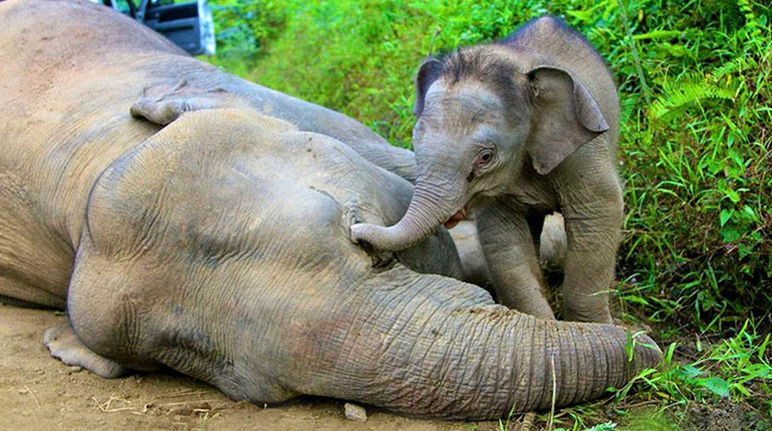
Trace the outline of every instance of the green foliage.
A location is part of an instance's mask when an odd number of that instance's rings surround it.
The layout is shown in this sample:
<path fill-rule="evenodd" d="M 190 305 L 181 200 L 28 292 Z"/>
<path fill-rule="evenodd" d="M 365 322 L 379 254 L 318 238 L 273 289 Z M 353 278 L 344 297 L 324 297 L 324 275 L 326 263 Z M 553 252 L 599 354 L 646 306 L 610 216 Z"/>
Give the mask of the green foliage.
<path fill-rule="evenodd" d="M 766 408 L 768 413 L 772 415 L 772 366 L 765 352 L 770 342 L 770 334 L 759 334 L 751 321 L 747 321 L 736 336 L 725 340 L 704 352 L 699 345 L 696 353 L 701 357 L 693 362 L 681 363 L 674 361 L 674 355 L 679 343 L 671 343 L 665 353 L 663 363 L 660 369 L 648 369 L 638 375 L 635 380 L 616 393 L 617 400 L 624 398 L 637 381 L 642 381 L 653 390 L 647 394 L 660 398 L 666 402 L 680 402 L 693 399 L 701 402 L 716 401 L 722 397 L 750 397 L 754 395 L 766 395 Z"/>
<path fill-rule="evenodd" d="M 286 10 L 280 7 L 279 2 L 268 0 L 227 0 L 215 3 L 211 7 L 215 24 L 218 56 L 228 58 L 236 57 L 243 61 L 248 61 L 252 64 L 257 55 L 262 53 L 262 49 L 266 42 L 278 36 L 283 28 Z"/>
<path fill-rule="evenodd" d="M 680 346 L 676 343 L 671 343 L 665 352 L 663 363 L 658 369 L 649 369 L 642 372 L 625 387 L 615 392 L 615 405 L 628 401 L 630 388 L 637 387 L 640 391 L 631 397 L 639 402 L 643 397 L 648 402 L 661 405 L 666 409 L 686 405 L 691 402 L 706 404 L 716 404 L 723 399 L 735 401 L 748 400 L 759 416 L 772 417 L 772 369 L 768 348 L 770 344 L 770 334 L 759 332 L 753 321 L 749 320 L 738 330 L 736 335 L 704 350 L 700 342 L 696 343 L 695 361 L 685 362 L 675 360 L 675 352 Z"/>
<path fill-rule="evenodd" d="M 623 267 L 640 274 L 640 283 L 626 283 L 621 297 L 642 304 L 655 319 L 683 321 L 688 318 L 700 331 L 724 331 L 736 325 L 751 313 L 768 320 L 772 294 L 769 289 L 770 269 L 769 226 L 770 178 L 768 172 L 770 138 L 767 126 L 772 118 L 769 87 L 770 63 L 769 8 L 742 0 L 736 3 L 719 2 L 712 5 L 690 2 L 671 10 L 660 19 L 641 19 L 640 24 L 655 46 L 642 51 L 642 60 L 655 92 L 653 105 L 645 107 L 635 93 L 627 95 L 626 116 L 629 122 L 622 143 L 628 214 L 622 260 Z M 678 39 L 679 53 L 674 56 L 670 49 Z M 678 28 L 681 35 L 664 30 Z M 647 2 L 641 2 L 645 18 Z M 668 49 L 656 48 L 664 42 Z"/>

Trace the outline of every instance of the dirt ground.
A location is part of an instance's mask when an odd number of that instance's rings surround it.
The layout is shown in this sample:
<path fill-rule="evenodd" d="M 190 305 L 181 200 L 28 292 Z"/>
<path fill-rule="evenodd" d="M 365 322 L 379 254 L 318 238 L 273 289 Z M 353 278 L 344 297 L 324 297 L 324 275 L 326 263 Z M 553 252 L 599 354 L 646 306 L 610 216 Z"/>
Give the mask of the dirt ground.
<path fill-rule="evenodd" d="M 0 305 L 0 430 L 142 430 L 153 429 L 194 430 L 198 429 L 217 430 L 399 430 L 414 431 L 475 429 L 480 431 L 497 429 L 498 422 L 485 422 L 472 424 L 408 419 L 369 407 L 367 422 L 352 422 L 343 415 L 343 401 L 328 399 L 305 398 L 287 405 L 265 409 L 249 403 L 232 401 L 210 386 L 186 377 L 161 374 L 134 375 L 109 381 L 96 376 L 87 371 L 67 366 L 50 356 L 42 343 L 43 330 L 64 322 L 66 318 L 51 311 L 25 309 Z"/>

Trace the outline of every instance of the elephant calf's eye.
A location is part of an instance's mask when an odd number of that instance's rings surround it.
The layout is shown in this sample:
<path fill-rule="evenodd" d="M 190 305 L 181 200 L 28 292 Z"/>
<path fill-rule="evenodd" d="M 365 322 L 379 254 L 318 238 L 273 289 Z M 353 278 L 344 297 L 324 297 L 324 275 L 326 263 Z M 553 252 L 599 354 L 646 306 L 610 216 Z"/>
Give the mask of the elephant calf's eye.
<path fill-rule="evenodd" d="M 476 163 L 477 167 L 483 167 L 487 165 L 493 160 L 494 156 L 493 151 L 489 150 L 484 150 L 478 155 Z"/>

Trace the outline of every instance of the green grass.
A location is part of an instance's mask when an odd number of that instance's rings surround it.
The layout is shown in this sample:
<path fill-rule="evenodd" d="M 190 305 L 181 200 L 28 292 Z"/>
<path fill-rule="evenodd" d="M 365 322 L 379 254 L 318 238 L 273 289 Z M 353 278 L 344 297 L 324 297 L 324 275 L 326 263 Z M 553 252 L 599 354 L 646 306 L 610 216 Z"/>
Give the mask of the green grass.
<path fill-rule="evenodd" d="M 668 357 L 662 369 L 644 372 L 633 385 L 610 393 L 606 400 L 557 412 L 553 428 L 579 429 L 592 428 L 669 429 L 688 424 L 696 405 L 741 405 L 751 417 L 771 418 L 769 331 L 772 326 L 772 267 L 770 263 L 772 114 L 772 30 L 772 9 L 762 0 L 554 0 L 494 1 L 306 0 L 267 1 L 221 0 L 215 11 L 221 54 L 208 60 L 250 80 L 354 116 L 397 145 L 409 148 L 412 125 L 413 74 L 424 55 L 505 36 L 526 20 L 547 13 L 559 15 L 587 36 L 608 62 L 619 86 L 622 108 L 619 172 L 625 183 L 626 215 L 618 268 L 619 285 L 613 304 L 624 322 L 652 325 L 655 339 L 668 348 Z"/>

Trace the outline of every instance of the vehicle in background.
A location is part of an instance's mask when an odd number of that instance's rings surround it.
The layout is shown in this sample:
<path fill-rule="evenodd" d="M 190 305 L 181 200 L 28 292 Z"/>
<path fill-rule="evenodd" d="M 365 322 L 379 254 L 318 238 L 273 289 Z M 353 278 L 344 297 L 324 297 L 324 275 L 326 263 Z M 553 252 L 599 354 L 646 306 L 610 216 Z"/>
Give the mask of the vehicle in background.
<path fill-rule="evenodd" d="M 186 1 L 164 0 L 139 0 L 138 5 L 132 0 L 89 0 L 95 3 L 103 4 L 129 16 L 146 25 L 169 39 L 178 46 L 193 55 L 215 55 L 215 36 L 213 18 L 207 0 Z"/>

